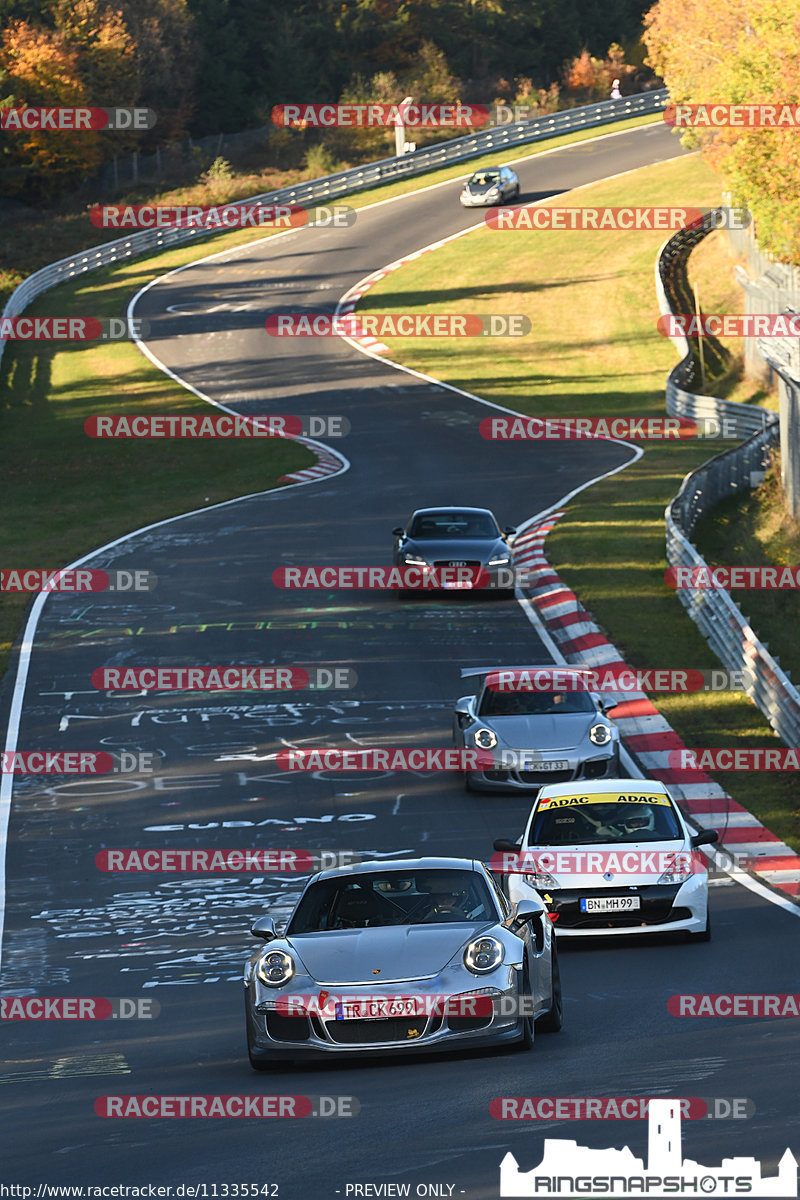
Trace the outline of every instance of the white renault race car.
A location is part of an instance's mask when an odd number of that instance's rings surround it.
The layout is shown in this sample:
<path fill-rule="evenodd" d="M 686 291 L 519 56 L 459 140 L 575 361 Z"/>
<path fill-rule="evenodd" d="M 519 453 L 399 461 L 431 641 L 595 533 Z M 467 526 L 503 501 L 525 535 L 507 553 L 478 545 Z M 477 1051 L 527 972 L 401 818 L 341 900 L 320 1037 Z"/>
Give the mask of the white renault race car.
<path fill-rule="evenodd" d="M 692 834 L 664 784 L 651 780 L 620 778 L 543 786 L 532 808 L 524 834 L 519 841 L 495 840 L 492 870 L 508 875 L 508 897 L 514 903 L 538 893 L 546 904 L 559 938 L 574 936 L 604 936 L 684 931 L 690 940 L 707 941 L 710 937 L 706 860 L 697 848 L 718 841 L 716 830 Z"/>

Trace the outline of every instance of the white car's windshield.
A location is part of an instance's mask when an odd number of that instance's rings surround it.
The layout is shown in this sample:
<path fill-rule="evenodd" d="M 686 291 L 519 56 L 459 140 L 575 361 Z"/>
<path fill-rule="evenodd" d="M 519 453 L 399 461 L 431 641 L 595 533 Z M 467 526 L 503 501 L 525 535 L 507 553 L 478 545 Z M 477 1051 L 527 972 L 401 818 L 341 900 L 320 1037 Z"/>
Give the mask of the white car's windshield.
<path fill-rule="evenodd" d="M 628 800 L 624 798 L 610 802 L 605 799 L 599 802 L 591 797 L 567 797 L 540 801 L 527 842 L 528 846 L 587 845 L 683 839 L 671 802 L 652 797 L 649 801 Z"/>

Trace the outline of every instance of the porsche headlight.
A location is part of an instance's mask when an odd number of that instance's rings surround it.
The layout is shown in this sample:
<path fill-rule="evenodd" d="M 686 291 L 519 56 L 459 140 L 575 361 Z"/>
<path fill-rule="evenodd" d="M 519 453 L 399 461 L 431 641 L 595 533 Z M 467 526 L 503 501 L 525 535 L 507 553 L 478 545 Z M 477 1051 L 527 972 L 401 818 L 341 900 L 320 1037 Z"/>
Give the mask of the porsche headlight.
<path fill-rule="evenodd" d="M 491 730 L 487 728 L 481 728 L 475 732 L 473 736 L 475 744 L 480 748 L 485 750 L 489 750 L 495 747 L 498 741 L 497 735 Z"/>
<path fill-rule="evenodd" d="M 487 936 L 476 939 L 469 944 L 464 953 L 464 963 L 469 970 L 476 974 L 484 974 L 492 971 L 502 963 L 504 951 L 502 943 L 496 937 Z"/>
<path fill-rule="evenodd" d="M 593 725 L 590 731 L 590 739 L 593 744 L 600 746 L 606 745 L 611 741 L 612 735 L 611 730 L 608 725 L 600 723 Z"/>
<path fill-rule="evenodd" d="M 256 967 L 256 974 L 259 980 L 264 984 L 271 987 L 280 987 L 289 981 L 295 973 L 295 964 L 293 958 L 287 952 L 277 949 L 272 949 L 265 952 L 260 958 Z"/>

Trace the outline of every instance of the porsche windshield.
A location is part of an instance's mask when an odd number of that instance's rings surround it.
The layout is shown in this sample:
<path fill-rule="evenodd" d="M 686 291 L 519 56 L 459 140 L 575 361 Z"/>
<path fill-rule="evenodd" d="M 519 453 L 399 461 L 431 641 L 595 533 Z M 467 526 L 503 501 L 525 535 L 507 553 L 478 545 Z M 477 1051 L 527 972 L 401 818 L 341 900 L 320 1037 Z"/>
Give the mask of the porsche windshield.
<path fill-rule="evenodd" d="M 477 872 L 445 868 L 440 870 L 429 869 L 343 876 L 312 883 L 305 893 L 286 931 L 288 936 L 326 931 L 443 922 L 494 922 L 500 919 L 485 880 Z"/>
<path fill-rule="evenodd" d="M 457 538 L 498 538 L 500 534 L 495 522 L 488 513 L 474 513 L 452 511 L 422 514 L 415 517 L 408 531 L 408 536 L 416 540 L 422 539 Z"/>
<path fill-rule="evenodd" d="M 585 692 L 556 692 L 516 691 L 504 692 L 485 687 L 477 714 L 482 717 L 517 716 L 547 716 L 563 714 L 591 714 L 597 711 L 589 693 Z"/>
<path fill-rule="evenodd" d="M 555 800 L 542 800 L 534 817 L 527 846 L 585 845 L 651 841 L 683 840 L 672 805 L 667 799 L 652 798 L 648 801 L 622 799 L 613 801 L 597 802 L 589 796 L 582 804 L 579 798 L 568 797 Z"/>
<path fill-rule="evenodd" d="M 500 177 L 498 171 L 481 171 L 473 174 L 469 181 L 470 185 L 482 186 L 497 185 Z"/>

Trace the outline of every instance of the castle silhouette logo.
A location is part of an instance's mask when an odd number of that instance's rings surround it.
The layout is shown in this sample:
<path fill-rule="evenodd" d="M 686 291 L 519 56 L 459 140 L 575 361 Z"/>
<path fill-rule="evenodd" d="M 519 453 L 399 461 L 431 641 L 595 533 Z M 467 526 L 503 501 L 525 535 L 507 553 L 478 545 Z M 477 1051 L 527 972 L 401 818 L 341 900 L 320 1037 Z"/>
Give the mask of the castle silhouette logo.
<path fill-rule="evenodd" d="M 797 1160 L 788 1147 L 779 1163 L 777 1176 L 762 1177 L 760 1162 L 753 1158 L 738 1157 L 723 1160 L 720 1167 L 707 1168 L 692 1160 L 682 1158 L 680 1101 L 676 1099 L 651 1099 L 649 1104 L 648 1161 L 636 1158 L 628 1148 L 599 1150 L 578 1146 L 575 1141 L 563 1139 L 545 1139 L 541 1164 L 527 1172 L 521 1172 L 513 1155 L 507 1152 L 500 1166 L 500 1196 L 504 1198 L 535 1197 L 545 1200 L 560 1200 L 597 1195 L 617 1197 L 631 1195 L 659 1198 L 681 1195 L 724 1197 L 739 1196 L 776 1198 L 798 1196 Z"/>

